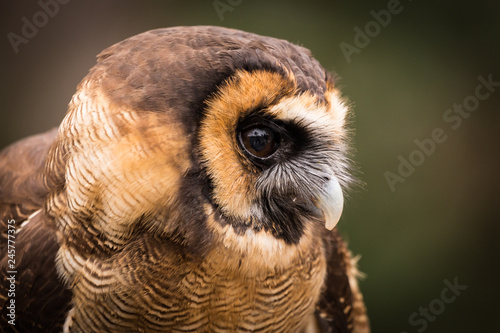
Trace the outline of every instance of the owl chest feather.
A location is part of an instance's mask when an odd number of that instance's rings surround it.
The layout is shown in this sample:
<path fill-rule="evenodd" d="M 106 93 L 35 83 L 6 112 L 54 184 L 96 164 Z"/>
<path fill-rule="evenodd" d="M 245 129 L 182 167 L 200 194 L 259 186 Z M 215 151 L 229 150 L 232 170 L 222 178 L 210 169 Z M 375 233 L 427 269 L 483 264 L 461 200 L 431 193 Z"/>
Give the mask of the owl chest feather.
<path fill-rule="evenodd" d="M 98 270 L 80 275 L 77 281 L 80 288 L 75 288 L 74 307 L 67 320 L 68 332 L 109 330 L 116 332 L 138 331 L 143 332 L 177 331 L 208 332 L 300 332 L 307 326 L 319 297 L 325 274 L 326 266 L 320 249 L 312 249 L 292 258 L 289 266 L 275 266 L 270 258 L 247 257 L 230 249 L 218 247 L 200 261 L 177 254 L 170 248 L 144 242 L 138 252 L 113 260 L 114 271 L 120 273 L 110 277 L 109 288 L 92 288 Z"/>
<path fill-rule="evenodd" d="M 291 267 L 279 269 L 262 269 L 257 268 L 251 273 L 242 268 L 246 263 L 240 263 L 236 269 L 231 269 L 230 261 L 221 252 L 219 260 L 206 262 L 183 278 L 180 287 L 182 308 L 191 315 L 186 318 L 186 324 L 193 325 L 189 322 L 194 319 L 211 331 L 272 332 L 295 332 L 303 328 L 313 311 L 319 295 L 324 273 L 319 257 L 310 257 Z"/>

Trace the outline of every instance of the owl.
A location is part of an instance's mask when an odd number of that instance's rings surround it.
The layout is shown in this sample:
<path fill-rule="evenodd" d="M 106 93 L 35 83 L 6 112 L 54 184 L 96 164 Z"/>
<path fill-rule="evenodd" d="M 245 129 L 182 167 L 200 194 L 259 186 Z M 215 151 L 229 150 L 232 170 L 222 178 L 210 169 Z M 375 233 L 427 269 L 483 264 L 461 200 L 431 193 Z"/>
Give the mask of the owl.
<path fill-rule="evenodd" d="M 344 193 L 351 183 L 348 119 L 348 105 L 341 95 L 334 79 L 306 49 L 282 40 L 231 29 L 207 26 L 154 29 L 118 43 L 99 53 L 97 63 L 80 84 L 58 129 L 24 139 L 4 149 L 0 156 L 0 204 L 2 251 L 1 272 L 3 284 L 0 296 L 2 331 L 34 332 L 369 332 L 368 318 L 358 284 L 356 263 L 335 227 L 343 211 Z"/>

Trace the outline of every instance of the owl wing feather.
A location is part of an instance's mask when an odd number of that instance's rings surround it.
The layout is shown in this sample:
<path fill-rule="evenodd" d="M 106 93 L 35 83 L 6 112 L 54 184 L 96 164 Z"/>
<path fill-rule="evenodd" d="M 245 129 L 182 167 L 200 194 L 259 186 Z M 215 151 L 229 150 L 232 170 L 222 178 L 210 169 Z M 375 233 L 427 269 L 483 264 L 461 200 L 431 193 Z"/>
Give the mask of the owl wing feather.
<path fill-rule="evenodd" d="M 47 193 L 44 187 L 42 173 L 45 160 L 50 146 L 57 134 L 57 129 L 42 134 L 32 136 L 17 142 L 3 150 L 0 154 L 0 223 L 1 244 L 0 278 L 3 282 L 0 287 L 0 332 L 48 332 L 61 327 L 71 298 L 71 291 L 65 288 L 57 275 L 55 260 L 59 247 L 55 231 L 44 222 L 47 218 L 42 209 L 43 201 Z M 9 305 L 15 300 L 15 326 L 8 323 L 11 318 L 6 315 L 10 313 Z M 15 288 L 11 289 L 8 278 L 15 277 Z M 9 232 L 9 225 L 14 226 L 15 233 Z"/>
<path fill-rule="evenodd" d="M 40 172 L 48 152 L 49 147 L 55 138 L 58 130 L 54 129 L 45 133 L 29 137 L 19 141 L 5 148 L 0 154 L 0 231 L 2 246 L 5 246 L 7 237 L 7 220 L 14 219 L 18 225 L 34 212 L 41 208 L 46 191 L 44 190 L 42 178 Z"/>
<path fill-rule="evenodd" d="M 362 295 L 357 284 L 357 279 L 360 275 L 356 266 L 357 258 L 351 258 L 351 254 L 337 229 L 330 232 L 325 232 L 324 237 L 324 243 L 327 261 L 327 274 L 320 299 L 316 306 L 316 316 L 319 328 L 322 333 L 342 333 L 346 332 L 363 333 L 370 333 L 369 323 Z"/>

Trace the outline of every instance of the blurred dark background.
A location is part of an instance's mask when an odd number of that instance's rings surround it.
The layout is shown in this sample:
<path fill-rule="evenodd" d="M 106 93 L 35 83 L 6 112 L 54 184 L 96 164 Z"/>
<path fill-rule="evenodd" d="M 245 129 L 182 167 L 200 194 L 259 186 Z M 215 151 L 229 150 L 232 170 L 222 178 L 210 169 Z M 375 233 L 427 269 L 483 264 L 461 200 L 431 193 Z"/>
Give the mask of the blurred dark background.
<path fill-rule="evenodd" d="M 340 227 L 354 253 L 361 253 L 360 268 L 368 276 L 361 283 L 374 332 L 498 332 L 499 294 L 498 254 L 499 226 L 499 124 L 500 86 L 490 88 L 490 96 L 474 106 L 474 98 L 479 76 L 500 83 L 500 1 L 401 1 L 399 6 L 392 7 L 395 2 L 379 1 L 349 3 L 342 1 L 266 1 L 228 0 L 215 1 L 95 1 L 71 0 L 45 21 L 38 1 L 3 1 L 0 10 L 2 30 L 0 96 L 0 147 L 26 136 L 44 131 L 59 124 L 77 84 L 95 62 L 95 56 L 103 49 L 130 36 L 154 28 L 182 25 L 221 25 L 285 39 L 306 46 L 326 68 L 339 74 L 343 91 L 353 104 L 356 157 L 365 187 L 351 194 Z M 39 25 L 38 32 L 18 45 L 17 54 L 9 38 L 14 33 L 22 38 L 23 16 L 31 23 L 35 16 Z M 437 144 L 429 156 L 419 153 L 415 140 L 427 142 L 436 128 L 442 129 L 447 140 Z M 455 104 L 462 104 L 465 100 L 477 110 L 466 114 L 459 126 L 443 118 Z M 387 172 L 397 175 L 401 158 L 419 165 L 411 172 L 389 185 Z M 370 22 L 375 20 L 371 12 L 389 9 L 395 12 L 385 27 Z M 445 280 L 468 287 L 450 302 L 452 294 L 445 291 Z M 358 37 L 356 47 L 355 34 L 369 28 L 369 40 Z M 346 58 L 340 44 L 353 52 Z M 489 92 L 486 88 L 479 88 L 483 95 Z"/>

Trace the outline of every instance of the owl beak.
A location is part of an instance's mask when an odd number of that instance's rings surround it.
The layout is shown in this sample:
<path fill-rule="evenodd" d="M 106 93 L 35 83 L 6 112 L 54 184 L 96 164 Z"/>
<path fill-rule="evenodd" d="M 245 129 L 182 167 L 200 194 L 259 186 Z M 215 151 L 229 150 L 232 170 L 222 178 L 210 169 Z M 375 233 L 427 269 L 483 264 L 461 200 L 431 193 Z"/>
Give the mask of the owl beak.
<path fill-rule="evenodd" d="M 321 194 L 317 197 L 316 206 L 322 211 L 325 222 L 325 229 L 332 230 L 336 226 L 342 214 L 344 202 L 344 198 L 343 194 L 342 189 L 337 178 L 334 175 L 327 183 L 324 188 Z"/>

